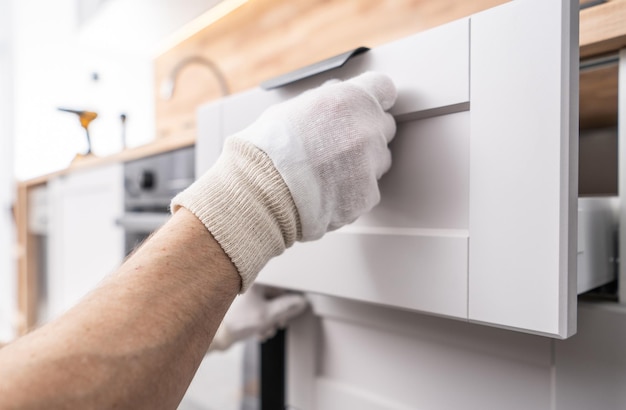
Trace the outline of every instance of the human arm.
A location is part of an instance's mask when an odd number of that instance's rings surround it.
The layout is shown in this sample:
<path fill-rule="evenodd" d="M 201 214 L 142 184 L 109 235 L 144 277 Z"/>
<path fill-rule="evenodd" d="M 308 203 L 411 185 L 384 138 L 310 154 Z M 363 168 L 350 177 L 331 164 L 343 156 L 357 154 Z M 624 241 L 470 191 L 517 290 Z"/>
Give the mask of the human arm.
<path fill-rule="evenodd" d="M 240 278 L 232 263 L 199 220 L 183 208 L 178 212 L 110 277 L 61 318 L 35 331 L 0 350 L 0 409 L 84 409 L 121 408 L 144 409 L 176 408 L 197 369 L 222 318 L 240 288 Z"/>

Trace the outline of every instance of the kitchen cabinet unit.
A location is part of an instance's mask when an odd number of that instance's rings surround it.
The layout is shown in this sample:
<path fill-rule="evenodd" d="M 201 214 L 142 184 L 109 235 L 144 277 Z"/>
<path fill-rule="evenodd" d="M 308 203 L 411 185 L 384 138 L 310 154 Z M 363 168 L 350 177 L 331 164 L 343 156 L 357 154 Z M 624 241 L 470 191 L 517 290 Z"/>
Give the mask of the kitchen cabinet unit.
<path fill-rule="evenodd" d="M 124 257 L 124 242 L 123 231 L 115 222 L 123 213 L 123 169 L 121 164 L 111 164 L 105 166 L 54 178 L 48 184 L 49 207 L 48 250 L 48 318 L 40 318 L 44 320 L 56 317 L 73 305 L 119 265 Z"/>
<path fill-rule="evenodd" d="M 267 90 L 257 88 L 204 107 L 199 114 L 199 173 L 208 167 L 220 151 L 223 138 L 249 125 L 267 106 L 296 95 L 331 78 L 345 79 L 371 69 L 391 75 L 399 90 L 398 102 L 391 111 L 398 121 L 398 133 L 391 145 L 395 165 L 381 181 L 381 204 L 355 223 L 312 243 L 298 244 L 268 264 L 259 277 L 260 283 L 443 316 L 561 338 L 575 334 L 576 312 L 578 88 L 578 9 L 569 1 L 524 0 L 510 3 L 374 49 L 351 58 L 344 66 Z"/>

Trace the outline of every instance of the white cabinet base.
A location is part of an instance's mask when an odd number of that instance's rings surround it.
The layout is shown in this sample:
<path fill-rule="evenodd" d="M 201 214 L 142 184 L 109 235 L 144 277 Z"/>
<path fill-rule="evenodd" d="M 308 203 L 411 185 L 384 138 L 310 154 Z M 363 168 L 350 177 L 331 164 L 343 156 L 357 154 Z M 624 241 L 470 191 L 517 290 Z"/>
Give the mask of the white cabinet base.
<path fill-rule="evenodd" d="M 113 271 L 124 260 L 124 242 L 123 229 L 114 222 L 123 214 L 123 171 L 122 164 L 114 164 L 54 178 L 49 184 L 50 220 L 48 232 L 48 285 L 49 317 L 41 319 L 53 319 L 75 304 L 78 300 L 97 285 L 105 276 Z"/>

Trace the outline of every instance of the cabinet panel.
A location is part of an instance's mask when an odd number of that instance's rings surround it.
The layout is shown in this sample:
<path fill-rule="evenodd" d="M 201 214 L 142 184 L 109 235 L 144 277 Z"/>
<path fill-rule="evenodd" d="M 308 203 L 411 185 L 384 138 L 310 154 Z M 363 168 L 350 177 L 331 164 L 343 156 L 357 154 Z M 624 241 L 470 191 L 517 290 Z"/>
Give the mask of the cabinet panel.
<path fill-rule="evenodd" d="M 317 295 L 308 295 L 312 305 L 312 313 L 295 321 L 288 334 L 288 386 L 297 388 L 288 395 L 288 404 L 299 409 L 530 409 L 550 409 L 554 373 L 553 342 L 546 338 L 414 314 L 405 311 Z"/>
<path fill-rule="evenodd" d="M 197 116 L 198 129 L 201 130 L 202 137 L 197 139 L 195 153 L 196 157 L 195 162 L 195 171 L 196 177 L 202 175 L 218 158 L 222 148 L 224 136 L 222 126 L 222 108 L 221 104 L 211 104 L 203 106 L 198 109 Z"/>
<path fill-rule="evenodd" d="M 349 227 L 340 231 L 328 234 L 323 240 L 295 245 L 278 258 L 273 259 L 259 275 L 258 282 L 270 285 L 337 296 L 380 304 L 394 306 L 459 318 L 465 318 L 467 307 L 467 238 L 463 236 L 438 232 L 429 235 L 422 232 L 405 232 L 361 230 L 355 227 Z"/>
<path fill-rule="evenodd" d="M 615 255 L 617 228 L 619 224 L 619 211 L 620 201 L 618 197 L 605 197 L 601 198 L 578 198 L 578 225 L 577 268 L 577 289 L 579 294 L 616 280 L 617 261 Z"/>
<path fill-rule="evenodd" d="M 271 261 L 257 279 L 261 283 L 345 297 L 352 299 L 428 312 L 463 319 L 467 317 L 467 268 L 469 181 L 469 112 L 463 112 L 419 121 L 406 121 L 398 124 L 398 132 L 391 146 L 394 166 L 380 181 L 381 203 L 353 224 L 327 236 L 321 241 L 296 245 L 279 258 Z"/>
<path fill-rule="evenodd" d="M 469 319 L 566 337 L 575 333 L 577 202 L 578 80 L 577 25 L 575 5 L 568 1 L 525 0 L 506 4 L 472 17 L 471 71 L 470 224 Z"/>
<path fill-rule="evenodd" d="M 121 163 L 56 178 L 50 182 L 50 194 L 49 265 L 49 315 L 48 319 L 54 318 L 72 306 L 120 264 L 124 257 L 124 246 L 123 231 L 114 221 L 123 214 L 123 173 Z"/>
<path fill-rule="evenodd" d="M 469 126 L 470 116 L 468 112 L 461 112 L 455 114 L 440 116 L 419 121 L 398 122 L 396 136 L 390 145 L 394 166 L 380 179 L 381 203 L 369 213 L 361 217 L 354 226 L 463 230 L 467 235 L 469 212 Z"/>
<path fill-rule="evenodd" d="M 397 41 L 356 57 L 341 69 L 331 73 L 336 78 L 349 78 L 365 71 L 377 71 L 386 73 L 392 77 L 399 91 L 398 100 L 390 112 L 397 117 L 409 116 L 418 117 L 420 112 L 435 110 L 421 115 L 431 115 L 435 112 L 443 112 L 442 108 L 469 101 L 469 19 L 464 19 Z"/>

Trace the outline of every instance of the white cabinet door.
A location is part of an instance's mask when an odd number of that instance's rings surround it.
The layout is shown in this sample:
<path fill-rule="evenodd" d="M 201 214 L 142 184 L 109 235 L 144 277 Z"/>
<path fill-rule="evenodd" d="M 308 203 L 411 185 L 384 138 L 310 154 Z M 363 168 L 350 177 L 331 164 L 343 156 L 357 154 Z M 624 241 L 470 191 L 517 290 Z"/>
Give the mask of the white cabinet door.
<path fill-rule="evenodd" d="M 565 339 L 575 332 L 576 260 L 578 7 L 567 0 L 521 0 L 358 54 L 342 66 L 269 91 L 255 89 L 204 107 L 199 112 L 200 129 L 197 152 L 212 153 L 198 159 L 198 172 L 208 168 L 220 150 L 224 138 L 250 124 L 267 106 L 294 96 L 331 78 L 345 79 L 371 69 L 391 75 L 400 93 L 392 112 L 398 123 L 398 133 L 391 145 L 394 161 L 391 171 L 380 180 L 382 199 L 378 206 L 355 223 L 312 243 L 298 244 L 268 264 L 259 277 L 261 283 L 402 308 Z"/>
<path fill-rule="evenodd" d="M 115 164 L 84 171 L 78 171 L 68 175 L 55 178 L 49 184 L 50 216 L 48 267 L 48 290 L 49 294 L 48 319 L 54 318 L 72 306 L 120 264 L 124 257 L 124 243 L 123 230 L 114 222 L 123 214 L 123 169 L 121 164 Z"/>
<path fill-rule="evenodd" d="M 576 327 L 576 293 L 578 148 L 578 6 L 576 2 L 556 0 L 546 1 L 527 0 L 514 2 L 472 17 L 470 189 L 469 319 L 564 337 L 574 334 Z"/>

